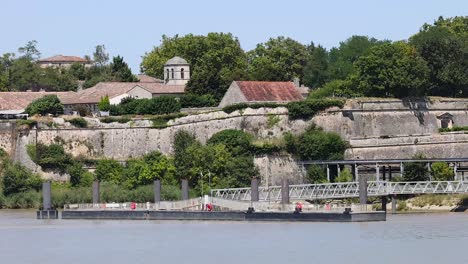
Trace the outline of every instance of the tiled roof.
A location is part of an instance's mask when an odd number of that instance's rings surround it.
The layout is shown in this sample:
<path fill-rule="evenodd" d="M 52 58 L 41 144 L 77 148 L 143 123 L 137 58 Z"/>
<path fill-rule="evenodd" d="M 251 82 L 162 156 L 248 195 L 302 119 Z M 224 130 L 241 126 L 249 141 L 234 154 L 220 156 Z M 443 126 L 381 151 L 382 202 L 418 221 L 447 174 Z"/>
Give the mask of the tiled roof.
<path fill-rule="evenodd" d="M 44 96 L 53 94 L 58 96 L 62 103 L 66 103 L 72 101 L 76 96 L 76 92 L 0 92 L 0 110 L 18 110 L 25 109 L 31 102 Z"/>
<path fill-rule="evenodd" d="M 300 92 L 295 85 L 291 82 L 274 82 L 252 81 L 236 81 L 237 85 L 248 101 L 255 102 L 280 102 L 297 101 L 304 100 Z"/>
<path fill-rule="evenodd" d="M 137 77 L 141 84 L 142 83 L 146 83 L 150 82 L 163 83 L 164 81 L 160 79 L 158 79 L 154 77 L 143 74 L 138 74 Z"/>
<path fill-rule="evenodd" d="M 50 63 L 55 63 L 66 62 L 64 63 L 71 62 L 71 63 L 76 62 L 89 63 L 89 61 L 83 58 L 76 56 L 68 56 L 59 55 L 55 56 L 38 60 L 39 63 L 47 63 L 52 62 Z"/>

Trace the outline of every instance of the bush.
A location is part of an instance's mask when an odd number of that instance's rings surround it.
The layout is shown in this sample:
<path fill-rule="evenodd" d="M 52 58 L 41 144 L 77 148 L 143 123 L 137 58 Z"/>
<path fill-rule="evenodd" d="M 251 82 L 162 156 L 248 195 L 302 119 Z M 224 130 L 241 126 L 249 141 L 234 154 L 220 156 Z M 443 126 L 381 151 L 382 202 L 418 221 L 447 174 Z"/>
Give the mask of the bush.
<path fill-rule="evenodd" d="M 451 132 L 464 131 L 468 131 L 468 126 L 455 126 L 451 128 L 439 128 L 439 132 Z"/>
<path fill-rule="evenodd" d="M 81 128 L 86 128 L 88 124 L 86 120 L 85 119 L 81 117 L 76 117 L 78 118 L 75 118 L 68 120 L 70 123 L 76 127 Z"/>
<path fill-rule="evenodd" d="M 35 147 L 29 146 L 27 150 L 32 160 L 34 161 L 44 169 L 47 170 L 54 170 L 58 171 L 62 173 L 66 172 L 68 166 L 72 165 L 73 161 L 71 155 L 66 153 L 65 152 L 62 144 L 56 144 L 46 145 L 39 143 Z"/>
<path fill-rule="evenodd" d="M 237 103 L 239 104 L 235 104 L 223 107 L 222 110 L 223 111 L 228 114 L 233 112 L 237 110 L 240 110 L 248 108 L 254 109 L 265 108 L 269 108 L 286 107 L 286 105 L 285 104 L 269 103 L 254 103 L 250 104 L 246 103 Z"/>
<path fill-rule="evenodd" d="M 181 113 L 171 113 L 173 114 L 168 114 L 155 117 L 151 119 L 152 123 L 152 127 L 157 128 L 164 128 L 168 126 L 167 123 L 170 120 L 182 117 L 187 116 L 187 114 Z"/>
<path fill-rule="evenodd" d="M 186 108 L 205 107 L 212 107 L 217 106 L 217 100 L 211 95 L 207 94 L 203 95 L 189 94 L 185 94 L 180 97 L 180 103 L 182 108 Z"/>
<path fill-rule="evenodd" d="M 56 95 L 47 95 L 43 97 L 35 100 L 28 105 L 25 111 L 31 116 L 34 115 L 39 114 L 43 115 L 50 114 L 55 115 L 62 114 L 64 109 L 62 104 Z"/>
<path fill-rule="evenodd" d="M 30 190 L 39 190 L 41 187 L 42 181 L 39 175 L 33 173 L 25 167 L 19 164 L 15 163 L 7 162 L 3 171 L 2 183 L 3 185 L 3 193 L 7 196 L 16 193 L 24 192 Z"/>
<path fill-rule="evenodd" d="M 253 136 L 241 130 L 227 129 L 228 130 L 223 130 L 214 134 L 207 142 L 207 144 L 215 145 L 218 144 L 222 144 L 226 146 L 227 150 L 236 156 L 237 155 L 248 154 L 252 148 L 252 142 Z"/>
<path fill-rule="evenodd" d="M 86 170 L 87 169 L 84 169 L 82 164 L 78 162 L 73 162 L 73 164 L 69 166 L 68 165 L 67 172 L 70 176 L 70 182 L 71 186 L 91 186 L 93 181 L 94 181 L 94 175 Z"/>
<path fill-rule="evenodd" d="M 340 174 L 336 179 L 335 177 L 335 182 L 351 182 L 353 181 L 353 177 L 351 171 L 349 169 L 345 168 Z"/>
<path fill-rule="evenodd" d="M 20 126 L 26 126 L 31 129 L 32 128 L 35 126 L 37 126 L 37 122 L 36 120 L 26 119 L 28 120 L 20 119 L 22 120 L 18 120 L 17 123 Z"/>
<path fill-rule="evenodd" d="M 347 142 L 342 139 L 338 134 L 330 132 L 326 132 L 319 128 L 312 126 L 306 130 L 303 134 L 298 137 L 296 137 L 291 134 L 285 134 L 286 147 L 288 151 L 294 151 L 290 153 L 298 156 L 303 160 L 338 160 L 343 159 L 345 150 L 348 146 Z"/>
<path fill-rule="evenodd" d="M 454 179 L 454 171 L 450 168 L 446 162 L 436 162 L 431 165 L 431 171 L 433 179 L 433 180 L 440 181 L 450 181 Z"/>
<path fill-rule="evenodd" d="M 429 180 L 429 173 L 425 163 L 421 162 L 413 162 L 409 163 L 404 163 L 404 171 L 403 180 L 406 181 L 425 181 Z M 417 154 L 412 158 L 415 159 L 425 159 L 426 157 L 422 154 Z"/>
<path fill-rule="evenodd" d="M 74 110 L 78 112 L 78 114 L 82 117 L 86 116 L 90 116 L 91 114 L 90 110 L 85 106 L 81 105 L 79 105 L 75 107 Z"/>
<path fill-rule="evenodd" d="M 109 97 L 107 95 L 103 97 L 102 97 L 99 103 L 98 104 L 98 109 L 101 111 L 106 112 L 104 111 L 109 111 L 111 106 L 110 103 Z"/>
<path fill-rule="evenodd" d="M 325 170 L 321 166 L 314 164 L 313 163 L 307 170 L 307 177 L 310 183 L 313 184 L 317 184 L 326 183 L 328 182 Z"/>
<path fill-rule="evenodd" d="M 115 160 L 111 159 L 103 159 L 99 161 L 98 161 L 95 172 L 97 180 L 102 181 L 106 181 L 118 184 L 123 182 L 122 174 L 123 170 L 123 168 L 121 164 Z"/>
<path fill-rule="evenodd" d="M 288 111 L 290 119 L 307 119 L 312 117 L 319 112 L 334 106 L 342 108 L 345 102 L 344 100 L 336 99 L 308 99 L 308 100 L 297 102 L 291 102 L 287 104 Z"/>
<path fill-rule="evenodd" d="M 122 117 L 106 117 L 100 118 L 100 122 L 105 123 L 111 123 L 116 122 L 121 123 L 123 124 L 131 121 L 131 118 L 124 116 Z"/>

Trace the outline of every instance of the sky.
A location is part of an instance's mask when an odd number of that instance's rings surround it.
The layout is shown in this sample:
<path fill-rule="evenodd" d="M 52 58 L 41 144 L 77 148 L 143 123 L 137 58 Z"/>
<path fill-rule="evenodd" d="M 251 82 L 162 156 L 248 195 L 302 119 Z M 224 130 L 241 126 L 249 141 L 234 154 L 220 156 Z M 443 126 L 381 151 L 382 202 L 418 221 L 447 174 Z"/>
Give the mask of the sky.
<path fill-rule="evenodd" d="M 30 40 L 37 40 L 39 50 L 44 58 L 60 54 L 82 56 L 91 55 L 96 45 L 104 44 L 111 57 L 121 55 L 136 74 L 140 71 L 141 56 L 160 44 L 162 34 L 173 36 L 177 34 L 181 36 L 189 33 L 205 35 L 209 32 L 229 32 L 239 38 L 243 50 L 251 50 L 259 43 L 266 42 L 270 37 L 287 36 L 305 44 L 313 42 L 330 49 L 353 35 L 366 35 L 380 39 L 399 40 L 406 39 L 418 31 L 424 23 L 431 23 L 440 16 L 448 17 L 464 15 L 468 15 L 468 0 L 338 0 L 291 0 L 287 1 L 267 0 L 164 0 L 133 0 L 129 1 L 111 0 L 0 0 L 0 54 L 14 52 Z"/>

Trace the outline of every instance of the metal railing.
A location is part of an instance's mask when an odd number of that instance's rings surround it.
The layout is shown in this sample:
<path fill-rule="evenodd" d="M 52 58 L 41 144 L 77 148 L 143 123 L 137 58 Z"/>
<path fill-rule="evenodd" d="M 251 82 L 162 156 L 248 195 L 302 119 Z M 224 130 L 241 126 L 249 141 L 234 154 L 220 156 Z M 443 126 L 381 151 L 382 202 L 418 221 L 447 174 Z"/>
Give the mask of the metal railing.
<path fill-rule="evenodd" d="M 370 181 L 367 185 L 367 196 L 380 196 L 404 194 L 445 194 L 468 193 L 468 182 L 462 181 L 444 181 L 402 182 Z M 294 185 L 290 185 L 289 190 L 289 198 L 292 200 L 304 200 L 344 198 L 348 198 L 359 197 L 359 182 L 348 182 L 346 183 L 310 184 Z M 212 189 L 211 196 L 231 200 L 251 201 L 251 188 L 233 188 L 231 189 Z M 269 187 L 259 187 L 259 201 L 271 201 L 275 202 L 281 200 L 281 186 L 273 186 Z"/>
<path fill-rule="evenodd" d="M 64 210 L 192 210 L 190 209 L 196 210 L 200 209 L 202 204 L 201 198 L 197 198 L 193 199 L 176 201 L 162 201 L 158 203 L 132 203 L 129 202 L 125 203 L 110 203 L 88 204 L 68 204 L 64 206 Z M 135 206 L 132 208 L 132 204 Z"/>

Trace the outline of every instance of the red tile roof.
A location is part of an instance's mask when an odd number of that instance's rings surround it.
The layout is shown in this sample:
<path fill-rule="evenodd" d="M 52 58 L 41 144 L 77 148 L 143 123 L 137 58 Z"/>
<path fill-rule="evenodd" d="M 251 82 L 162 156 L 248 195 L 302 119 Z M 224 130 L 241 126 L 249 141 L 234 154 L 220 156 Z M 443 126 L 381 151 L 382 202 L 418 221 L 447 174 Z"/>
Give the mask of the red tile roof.
<path fill-rule="evenodd" d="M 19 110 L 24 109 L 33 101 L 42 97 L 46 95 L 57 95 L 62 103 L 66 104 L 76 98 L 76 92 L 0 92 L 0 110 Z"/>
<path fill-rule="evenodd" d="M 164 81 L 160 79 L 158 79 L 154 77 L 143 74 L 138 74 L 137 77 L 141 84 L 142 83 L 155 82 L 159 83 L 163 83 Z"/>
<path fill-rule="evenodd" d="M 297 101 L 304 100 L 300 92 L 295 85 L 291 82 L 275 82 L 253 81 L 235 81 L 237 85 L 248 101 L 253 102 L 280 102 Z"/>
<path fill-rule="evenodd" d="M 38 60 L 39 63 L 69 63 L 78 62 L 85 63 L 89 63 L 91 62 L 83 58 L 76 56 L 68 56 L 58 55 L 56 56 L 55 56 Z"/>

